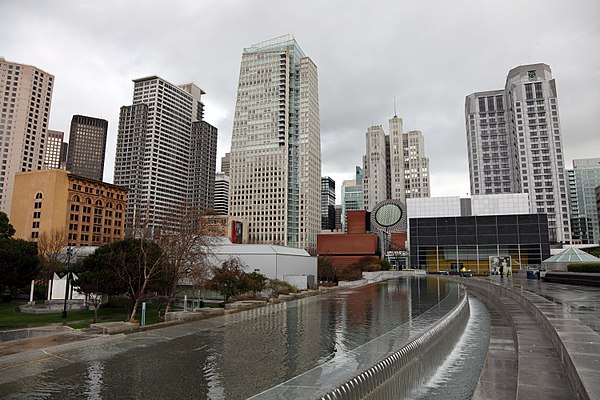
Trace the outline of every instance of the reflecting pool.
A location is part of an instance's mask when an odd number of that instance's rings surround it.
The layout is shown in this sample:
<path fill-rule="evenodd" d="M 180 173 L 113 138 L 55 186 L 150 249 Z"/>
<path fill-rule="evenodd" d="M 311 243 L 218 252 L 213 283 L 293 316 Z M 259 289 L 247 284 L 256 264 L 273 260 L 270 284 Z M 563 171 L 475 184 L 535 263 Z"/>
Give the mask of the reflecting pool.
<path fill-rule="evenodd" d="M 386 281 L 355 289 L 349 289 L 214 318 L 115 338 L 107 342 L 92 343 L 27 363 L 9 371 L 3 371 L 0 380 L 0 398 L 69 399 L 73 398 L 102 399 L 126 398 L 153 399 L 177 398 L 212 399 L 244 399 L 258 394 L 322 365 L 333 365 L 346 354 L 403 325 L 409 324 L 447 297 L 456 284 L 434 277 L 411 276 Z"/>

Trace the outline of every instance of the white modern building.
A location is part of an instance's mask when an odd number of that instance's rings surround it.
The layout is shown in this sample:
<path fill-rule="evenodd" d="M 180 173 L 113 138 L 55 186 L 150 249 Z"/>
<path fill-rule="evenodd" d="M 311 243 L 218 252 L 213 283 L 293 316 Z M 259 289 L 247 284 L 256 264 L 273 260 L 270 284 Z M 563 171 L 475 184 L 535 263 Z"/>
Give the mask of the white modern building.
<path fill-rule="evenodd" d="M 321 197 L 320 179 L 321 175 L 320 128 L 317 68 L 311 59 L 307 57 L 292 36 L 286 35 L 245 48 L 242 55 L 233 127 L 230 157 L 230 215 L 248 220 L 250 242 L 284 245 L 316 251 L 316 237 L 321 225 L 320 201 Z"/>
<path fill-rule="evenodd" d="M 529 195 L 524 193 L 519 193 L 515 194 L 479 195 L 468 198 L 461 198 L 458 196 L 434 197 L 424 198 L 412 198 L 406 200 L 408 218 L 453 217 L 468 216 L 502 215 L 525 214 L 535 213 L 530 208 Z"/>
<path fill-rule="evenodd" d="M 363 157 L 364 179 L 363 185 L 365 209 L 370 210 L 381 202 L 387 199 L 399 200 L 404 203 L 407 198 L 424 197 L 429 197 L 430 193 L 429 178 L 429 159 L 425 157 L 424 140 L 422 133 L 418 131 L 403 132 L 403 119 L 395 116 L 389 120 L 389 135 L 387 135 L 381 125 L 370 126 L 366 133 L 366 153 Z"/>
<path fill-rule="evenodd" d="M 299 281 L 315 282 L 317 275 L 317 258 L 309 255 L 306 250 L 275 245 L 257 244 L 232 244 L 224 241 L 215 245 L 211 250 L 210 263 L 217 265 L 231 258 L 237 258 L 245 264 L 247 273 L 256 272 L 264 275 L 269 279 L 276 279 L 288 282 L 297 286 Z"/>
<path fill-rule="evenodd" d="M 134 80 L 133 105 L 122 107 L 120 112 L 114 178 L 114 183 L 129 189 L 126 219 L 126 228 L 130 228 L 140 219 L 149 227 L 160 226 L 162 221 L 177 208 L 188 205 L 201 209 L 212 209 L 216 155 L 217 129 L 203 120 L 202 90 L 193 84 L 176 86 L 157 76 L 150 76 Z"/>
<path fill-rule="evenodd" d="M 0 116 L 0 147 L 2 151 L 2 157 L 0 165 L 0 211 L 10 214 L 15 173 L 20 172 L 34 171 L 43 169 L 46 147 L 46 142 L 54 81 L 54 76 L 36 67 L 7 61 L 0 56 L 0 86 L 3 90 L 3 94 L 0 98 L 2 112 Z"/>
<path fill-rule="evenodd" d="M 224 215 L 229 215 L 229 194 L 230 178 L 226 174 L 222 172 L 218 172 L 215 176 L 214 201 L 214 210 L 217 214 Z"/>
<path fill-rule="evenodd" d="M 568 243 L 571 239 L 569 210 L 567 202 L 566 181 L 556 85 L 549 66 L 545 64 L 533 64 L 516 67 L 509 71 L 504 89 L 473 93 L 465 98 L 465 117 L 471 186 L 471 194 L 528 193 L 532 212 L 548 214 L 550 242 Z"/>

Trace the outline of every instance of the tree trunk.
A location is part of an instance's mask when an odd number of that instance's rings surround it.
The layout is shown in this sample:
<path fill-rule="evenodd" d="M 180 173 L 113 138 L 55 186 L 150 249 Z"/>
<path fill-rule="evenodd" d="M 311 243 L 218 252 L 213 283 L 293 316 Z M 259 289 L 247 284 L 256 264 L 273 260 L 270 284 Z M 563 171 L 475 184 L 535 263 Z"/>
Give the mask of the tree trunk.
<path fill-rule="evenodd" d="M 94 314 L 93 323 L 96 323 L 97 321 L 97 317 L 98 309 L 100 305 L 101 304 L 98 304 L 94 306 Z"/>

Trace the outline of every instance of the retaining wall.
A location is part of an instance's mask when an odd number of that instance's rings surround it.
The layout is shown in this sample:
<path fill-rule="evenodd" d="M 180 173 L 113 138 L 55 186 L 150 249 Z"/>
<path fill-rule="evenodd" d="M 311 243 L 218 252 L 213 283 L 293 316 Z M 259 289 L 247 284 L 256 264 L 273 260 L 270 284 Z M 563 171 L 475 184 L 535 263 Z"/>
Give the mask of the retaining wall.
<path fill-rule="evenodd" d="M 468 321 L 470 312 L 466 293 L 461 289 L 461 299 L 455 308 L 423 334 L 375 365 L 344 384 L 338 387 L 321 398 L 323 400 L 387 399 L 407 397 L 411 391 L 422 385 L 434 372 L 452 350 L 455 343 L 461 336 Z"/>

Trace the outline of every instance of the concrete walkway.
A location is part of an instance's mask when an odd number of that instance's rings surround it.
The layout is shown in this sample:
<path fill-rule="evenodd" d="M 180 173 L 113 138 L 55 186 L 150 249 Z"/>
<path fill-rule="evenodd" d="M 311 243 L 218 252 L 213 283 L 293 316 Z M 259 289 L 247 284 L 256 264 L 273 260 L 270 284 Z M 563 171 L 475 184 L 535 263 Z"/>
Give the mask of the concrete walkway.
<path fill-rule="evenodd" d="M 490 311 L 492 318 L 492 337 L 485 366 L 475 396 L 481 399 L 506 399 L 510 398 L 525 399 L 535 398 L 554 399 L 600 399 L 600 335 L 598 331 L 600 303 L 600 290 L 596 288 L 547 283 L 535 280 L 528 280 L 519 273 L 510 278 L 455 278 L 466 284 L 472 293 L 483 299 Z M 495 318 L 503 313 L 508 323 L 506 327 Z M 514 370 L 513 348 L 517 355 L 517 370 Z M 512 387 L 516 384 L 516 391 L 511 395 Z M 518 377 L 514 383 L 514 372 Z M 510 327 L 510 331 L 503 328 Z"/>

